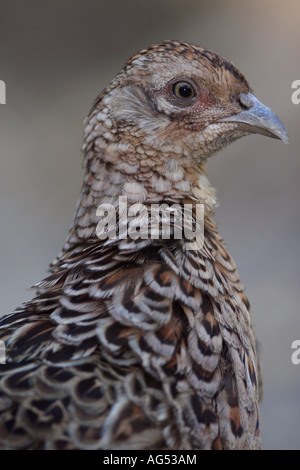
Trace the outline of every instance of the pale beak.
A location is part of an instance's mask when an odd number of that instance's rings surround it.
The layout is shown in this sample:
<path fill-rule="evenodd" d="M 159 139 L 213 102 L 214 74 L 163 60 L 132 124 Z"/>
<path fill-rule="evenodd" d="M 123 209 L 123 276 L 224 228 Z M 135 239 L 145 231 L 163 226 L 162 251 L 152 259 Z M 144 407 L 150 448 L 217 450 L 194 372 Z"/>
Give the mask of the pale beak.
<path fill-rule="evenodd" d="M 238 127 L 250 133 L 256 133 L 268 136 L 273 138 L 280 139 L 287 144 L 289 143 L 289 138 L 287 130 L 276 114 L 272 112 L 272 110 L 260 102 L 253 94 L 249 93 L 247 94 L 241 93 L 239 96 L 239 101 L 246 109 L 237 114 L 221 119 L 219 121 L 227 122 L 231 122 L 239 124 Z"/>

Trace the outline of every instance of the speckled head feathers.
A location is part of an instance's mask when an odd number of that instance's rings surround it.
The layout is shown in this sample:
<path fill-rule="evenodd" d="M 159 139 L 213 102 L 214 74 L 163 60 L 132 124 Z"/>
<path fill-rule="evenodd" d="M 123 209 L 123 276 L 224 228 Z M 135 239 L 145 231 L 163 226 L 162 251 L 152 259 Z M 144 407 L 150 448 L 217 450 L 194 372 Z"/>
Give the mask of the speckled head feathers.
<path fill-rule="evenodd" d="M 183 57 L 190 61 L 198 61 L 202 66 L 206 63 L 206 66 L 214 68 L 217 71 L 222 68 L 228 71 L 244 84 L 249 90 L 249 85 L 244 75 L 238 70 L 234 64 L 225 58 L 220 56 L 211 50 L 188 43 L 175 40 L 167 40 L 161 43 L 153 45 L 146 49 L 143 49 L 132 56 L 125 65 L 125 68 L 128 69 L 142 57 L 147 57 L 148 61 L 158 60 L 165 62 L 169 62 L 171 57 Z"/>
<path fill-rule="evenodd" d="M 127 157 L 141 169 L 141 162 L 147 168 L 147 160 L 141 156 L 151 154 L 153 165 L 154 153 L 157 167 L 170 158 L 180 160 L 184 167 L 198 173 L 203 173 L 201 165 L 206 157 L 246 133 L 233 123 L 219 122 L 222 118 L 236 114 L 243 109 L 239 100 L 240 93 L 248 94 L 251 90 L 245 78 L 231 62 L 206 49 L 178 41 L 166 41 L 134 54 L 112 81 L 100 95 L 95 102 L 89 117 L 85 135 L 84 151 L 87 156 L 86 161 L 96 156 L 108 159 L 112 163 L 118 164 L 121 154 L 126 149 Z M 190 93 L 190 96 L 180 96 L 180 93 Z"/>
<path fill-rule="evenodd" d="M 243 74 L 228 60 L 207 49 L 179 41 L 166 41 L 135 53 L 96 100 L 87 121 L 83 148 L 87 173 L 84 183 L 83 200 L 78 210 L 76 223 L 92 227 L 94 218 L 86 214 L 86 207 L 96 207 L 103 198 L 109 202 L 122 194 L 134 202 L 157 202 L 164 198 L 176 202 L 188 198 L 196 199 L 206 203 L 211 211 L 215 204 L 214 192 L 206 180 L 205 160 L 214 153 L 235 140 L 252 132 L 259 132 L 258 127 L 245 124 L 245 111 L 250 113 L 254 98 L 248 83 Z M 231 117 L 242 116 L 243 120 L 234 121 Z M 89 237 L 91 229 L 80 231 Z"/>

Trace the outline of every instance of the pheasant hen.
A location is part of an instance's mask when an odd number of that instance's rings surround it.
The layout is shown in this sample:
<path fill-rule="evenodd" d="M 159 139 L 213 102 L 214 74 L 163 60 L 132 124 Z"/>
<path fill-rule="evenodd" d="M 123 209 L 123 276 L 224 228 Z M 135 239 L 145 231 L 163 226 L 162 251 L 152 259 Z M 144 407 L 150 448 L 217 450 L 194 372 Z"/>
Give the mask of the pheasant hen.
<path fill-rule="evenodd" d="M 206 176 L 205 161 L 210 155 L 242 136 L 257 133 L 288 141 L 287 131 L 275 114 L 255 97 L 244 76 L 232 63 L 209 50 L 177 41 L 167 41 L 136 53 L 95 101 L 86 123 L 83 148 L 85 175 L 81 194 L 70 231 L 62 252 L 52 264 L 49 277 L 37 284 L 35 297 L 20 308 L 0 318 L 0 338 L 6 346 L 6 364 L 0 365 L 0 446 L 5 449 L 260 449 L 259 388 L 259 369 L 249 304 L 232 259 L 228 253 L 212 218 L 217 197 Z M 155 236 L 144 236 L 148 223 L 136 213 L 127 222 L 140 222 L 140 236 L 130 237 L 121 231 L 119 197 L 130 205 L 142 204 L 149 216 L 153 204 L 181 207 L 188 203 L 192 209 L 190 220 L 195 220 L 195 204 L 201 204 L 204 209 L 202 243 L 191 245 L 186 236 L 175 237 L 175 219 L 171 217 L 169 237 L 163 236 L 161 211 Z M 98 234 L 99 206 L 116 208 L 116 219 L 111 221 L 106 233 L 117 229 L 115 238 Z"/>

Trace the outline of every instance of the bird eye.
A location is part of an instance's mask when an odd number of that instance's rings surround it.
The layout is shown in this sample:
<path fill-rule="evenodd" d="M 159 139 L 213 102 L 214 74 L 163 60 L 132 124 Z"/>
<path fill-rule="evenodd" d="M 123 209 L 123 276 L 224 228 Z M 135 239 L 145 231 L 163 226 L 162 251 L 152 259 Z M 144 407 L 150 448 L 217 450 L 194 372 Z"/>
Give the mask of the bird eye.
<path fill-rule="evenodd" d="M 182 100 L 190 100 L 196 95 L 194 87 L 190 84 L 186 82 L 181 81 L 176 83 L 175 83 L 173 87 L 173 92 L 176 98 L 178 98 Z"/>

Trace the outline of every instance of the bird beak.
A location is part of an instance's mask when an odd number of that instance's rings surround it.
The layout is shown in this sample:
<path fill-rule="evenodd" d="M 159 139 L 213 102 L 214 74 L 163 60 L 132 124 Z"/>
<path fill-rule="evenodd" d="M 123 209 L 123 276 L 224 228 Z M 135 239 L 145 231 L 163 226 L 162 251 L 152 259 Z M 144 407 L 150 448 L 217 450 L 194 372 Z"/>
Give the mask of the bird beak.
<path fill-rule="evenodd" d="M 239 128 L 243 129 L 250 133 L 256 133 L 268 136 L 273 138 L 280 139 L 287 144 L 289 143 L 289 138 L 287 130 L 276 114 L 272 112 L 272 110 L 260 102 L 253 94 L 249 93 L 247 94 L 241 93 L 239 96 L 239 100 L 242 105 L 248 109 L 244 110 L 237 114 L 222 119 L 219 121 L 237 123 Z"/>

